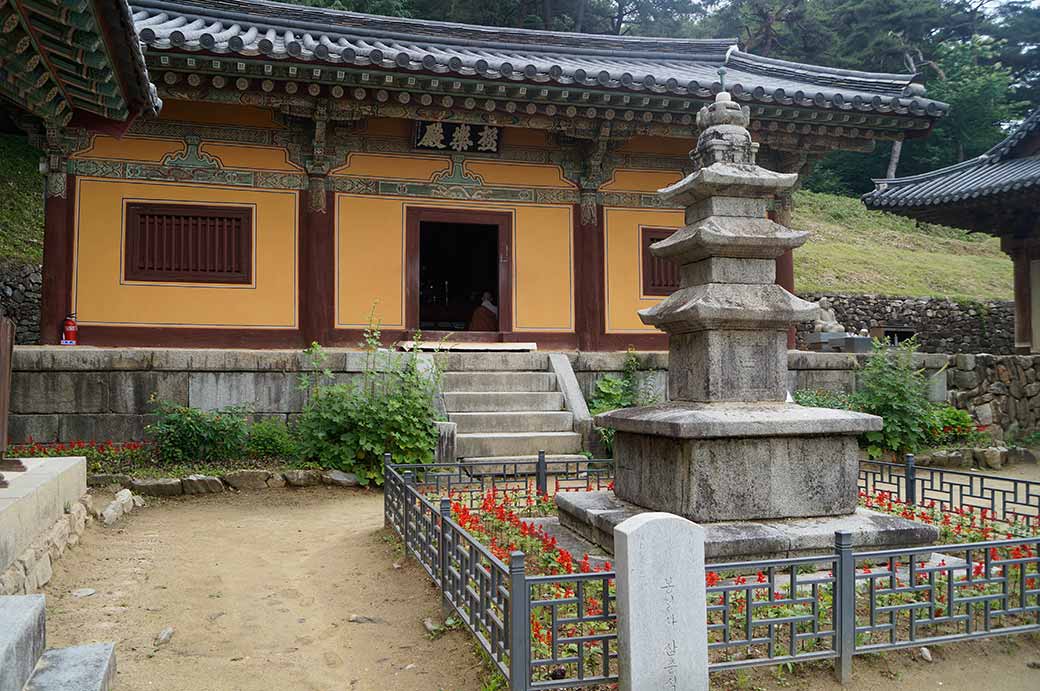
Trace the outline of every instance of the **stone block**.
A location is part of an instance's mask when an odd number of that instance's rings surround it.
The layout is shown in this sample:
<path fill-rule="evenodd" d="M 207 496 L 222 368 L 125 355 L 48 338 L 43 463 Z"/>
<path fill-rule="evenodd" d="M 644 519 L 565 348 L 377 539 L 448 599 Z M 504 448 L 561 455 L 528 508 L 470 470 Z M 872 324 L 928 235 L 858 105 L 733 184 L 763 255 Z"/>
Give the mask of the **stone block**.
<path fill-rule="evenodd" d="M 188 384 L 189 376 L 187 372 L 162 372 L 117 371 L 108 373 L 109 412 L 138 415 L 150 413 L 154 407 L 149 398 L 153 395 L 160 400 L 168 401 L 184 405 L 188 404 Z"/>
<path fill-rule="evenodd" d="M 59 435 L 59 441 L 74 441 L 94 439 L 99 440 L 128 441 L 140 441 L 146 438 L 145 428 L 155 417 L 151 415 L 116 414 L 70 414 L 61 416 Z"/>
<path fill-rule="evenodd" d="M 17 372 L 12 372 L 11 412 L 20 414 L 39 413 L 49 414 L 62 413 L 102 413 L 108 410 L 109 391 L 107 374 L 99 372 L 67 372 L 61 371 Z"/>
<path fill-rule="evenodd" d="M 130 484 L 130 489 L 135 493 L 147 496 L 178 496 L 183 494 L 183 488 L 181 480 L 176 478 L 134 478 Z"/>
<path fill-rule="evenodd" d="M 1033 464 L 1037 463 L 1037 459 L 1034 453 L 1028 449 L 1023 447 L 1011 447 L 1008 451 L 1008 464 L 1011 465 L 1021 463 L 1029 463 Z"/>
<path fill-rule="evenodd" d="M 22 691 L 23 687 L 32 674 L 37 662 L 43 654 L 46 646 L 45 599 L 43 595 L 29 595 L 27 596 L 8 596 L 0 597 L 0 622 L 4 622 L 0 629 L 0 691 Z"/>
<path fill-rule="evenodd" d="M 764 401 L 783 401 L 786 397 L 786 332 L 771 331 L 717 330 L 670 335 L 668 391 L 672 400 L 703 402 Z"/>
<path fill-rule="evenodd" d="M 217 477 L 198 474 L 193 474 L 181 479 L 181 483 L 184 494 L 194 495 L 201 494 L 222 493 L 225 489 L 222 481 Z"/>
<path fill-rule="evenodd" d="M 855 510 L 857 500 L 858 446 L 855 436 L 807 436 L 755 438 L 681 439 L 619 432 L 615 434 L 614 447 L 617 462 L 615 492 L 619 498 L 650 509 L 674 513 L 699 522 L 709 522 L 742 519 L 747 520 L 849 514 Z"/>
<path fill-rule="evenodd" d="M 958 370 L 969 371 L 974 371 L 976 365 L 975 358 L 973 354 L 960 353 L 955 356 L 955 365 Z"/>
<path fill-rule="evenodd" d="M 115 655 L 115 645 L 111 643 L 95 643 L 73 647 L 48 650 L 41 657 L 38 666 L 26 685 L 24 691 L 109 691 L 115 683 L 116 668 Z"/>
<path fill-rule="evenodd" d="M 273 473 L 267 480 L 267 486 L 270 488 L 284 488 L 287 484 L 285 479 L 282 474 L 277 473 Z"/>
<path fill-rule="evenodd" d="M 1007 449 L 1000 447 L 992 447 L 983 450 L 982 459 L 985 467 L 992 469 L 998 470 L 1005 466 L 1007 456 Z"/>
<path fill-rule="evenodd" d="M 267 481 L 271 475 L 270 471 L 262 470 L 254 470 L 245 469 L 232 471 L 223 476 L 223 480 L 230 486 L 237 490 L 259 490 L 268 488 Z"/>
<path fill-rule="evenodd" d="M 355 487 L 359 485 L 357 477 L 352 473 L 348 473 L 338 470 L 326 470 L 321 476 L 323 484 L 344 487 Z"/>
<path fill-rule="evenodd" d="M 9 419 L 9 443 L 24 443 L 32 440 L 44 443 L 51 443 L 59 441 L 60 416 L 44 414 L 10 414 Z"/>
<path fill-rule="evenodd" d="M 87 476 L 87 482 L 88 486 L 93 488 L 100 487 L 107 487 L 115 485 L 123 487 L 128 486 L 131 481 L 131 476 L 124 474 L 95 474 Z"/>
<path fill-rule="evenodd" d="M 111 501 L 101 513 L 100 518 L 101 523 L 106 526 L 112 526 L 124 515 L 124 507 L 119 501 Z"/>
<path fill-rule="evenodd" d="M 435 423 L 438 435 L 435 456 L 436 463 L 454 463 L 457 459 L 456 447 L 457 437 L 457 424 L 454 422 L 445 422 L 439 421 Z"/>
<path fill-rule="evenodd" d="M 283 472 L 283 476 L 287 484 L 294 487 L 315 486 L 322 483 L 322 474 L 319 470 L 303 469 L 294 469 Z"/>
<path fill-rule="evenodd" d="M 626 520 L 614 529 L 617 582 L 618 648 L 622 691 L 643 691 L 649 689 L 680 689 L 695 691 L 708 690 L 708 645 L 706 619 L 704 529 L 680 517 L 664 513 L 646 513 Z"/>

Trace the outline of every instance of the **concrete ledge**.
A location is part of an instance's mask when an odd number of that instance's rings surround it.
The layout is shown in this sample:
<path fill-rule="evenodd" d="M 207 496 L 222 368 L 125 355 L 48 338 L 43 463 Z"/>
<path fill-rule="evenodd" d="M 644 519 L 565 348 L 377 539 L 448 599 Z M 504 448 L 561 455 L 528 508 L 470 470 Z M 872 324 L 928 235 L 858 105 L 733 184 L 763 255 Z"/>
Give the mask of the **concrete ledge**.
<path fill-rule="evenodd" d="M 612 427 L 618 431 L 685 439 L 734 438 L 769 436 L 808 436 L 838 434 L 857 435 L 864 432 L 881 430 L 882 419 L 876 416 L 849 411 L 807 407 L 783 403 L 709 403 L 674 402 L 660 405 L 615 410 L 596 416 L 596 424 L 602 427 Z"/>
<path fill-rule="evenodd" d="M 924 546 L 934 543 L 940 535 L 936 527 L 857 507 L 855 512 L 849 515 L 763 521 L 731 521 L 699 524 L 705 529 L 705 555 L 708 562 L 717 562 L 819 555 L 832 553 L 835 531 L 850 531 L 853 535 L 853 546 L 857 549 L 877 550 Z M 596 492 L 569 492 L 557 494 L 555 498 L 561 525 L 613 554 L 613 528 L 630 517 L 651 511 L 618 499 L 611 491 Z"/>
<path fill-rule="evenodd" d="M 113 643 L 96 643 L 46 651 L 40 660 L 38 666 L 26 685 L 24 691 L 108 691 L 114 683 L 116 672 L 115 647 Z"/>
<path fill-rule="evenodd" d="M 21 473 L 8 473 L 9 487 L 0 490 L 0 573 L 4 572 L 33 542 L 36 538 L 65 516 L 66 510 L 76 504 L 86 492 L 86 460 L 82 457 L 22 459 L 28 469 Z"/>
<path fill-rule="evenodd" d="M 0 597 L 0 691 L 22 691 L 24 685 L 31 675 L 46 646 L 45 599 L 43 595 Z"/>

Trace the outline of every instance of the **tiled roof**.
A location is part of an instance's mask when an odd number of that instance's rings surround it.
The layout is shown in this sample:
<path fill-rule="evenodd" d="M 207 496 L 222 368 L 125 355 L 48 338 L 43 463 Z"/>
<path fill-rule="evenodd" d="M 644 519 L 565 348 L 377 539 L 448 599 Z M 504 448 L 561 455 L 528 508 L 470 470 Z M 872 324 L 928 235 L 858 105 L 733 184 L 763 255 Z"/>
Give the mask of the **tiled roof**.
<path fill-rule="evenodd" d="M 29 3 L 0 2 L 0 46 L 0 93 L 23 109 L 49 122 L 66 124 L 77 111 L 85 111 L 107 119 L 124 121 L 142 112 L 152 113 L 162 106 L 150 81 L 127 0 L 97 0 L 93 2 L 60 0 L 35 0 Z"/>
<path fill-rule="evenodd" d="M 961 163 L 920 175 L 899 178 L 874 180 L 877 189 L 863 196 L 864 203 L 871 208 L 899 212 L 968 202 L 986 197 L 1035 188 L 1040 189 L 1040 153 L 1035 146 L 1031 150 L 1023 145 L 1033 142 L 1040 136 L 1040 108 L 1033 113 L 1003 141 L 981 156 Z M 1019 155 L 1026 151 L 1032 155 Z"/>
<path fill-rule="evenodd" d="M 738 51 L 735 39 L 698 40 L 596 35 L 499 28 L 386 17 L 252 0 L 132 0 L 135 24 L 143 42 L 153 49 L 239 55 L 510 81 L 686 95 L 717 87 L 719 67 L 727 67 L 726 84 L 738 99 L 786 105 L 831 108 L 936 117 L 946 112 L 946 105 L 923 97 L 923 86 L 914 83 L 914 76 L 837 70 L 759 57 Z"/>

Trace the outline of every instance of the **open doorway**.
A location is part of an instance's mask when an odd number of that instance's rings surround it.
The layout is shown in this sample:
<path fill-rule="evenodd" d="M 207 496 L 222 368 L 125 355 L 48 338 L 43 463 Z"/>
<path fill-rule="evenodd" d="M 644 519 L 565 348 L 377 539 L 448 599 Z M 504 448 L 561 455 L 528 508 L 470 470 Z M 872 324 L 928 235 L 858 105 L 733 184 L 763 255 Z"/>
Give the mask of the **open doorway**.
<path fill-rule="evenodd" d="M 466 332 L 479 340 L 498 339 L 500 333 L 511 330 L 511 266 L 509 250 L 511 239 L 511 216 L 505 213 L 439 209 L 409 208 L 407 222 L 407 329 L 417 328 L 431 334 L 455 332 Z"/>

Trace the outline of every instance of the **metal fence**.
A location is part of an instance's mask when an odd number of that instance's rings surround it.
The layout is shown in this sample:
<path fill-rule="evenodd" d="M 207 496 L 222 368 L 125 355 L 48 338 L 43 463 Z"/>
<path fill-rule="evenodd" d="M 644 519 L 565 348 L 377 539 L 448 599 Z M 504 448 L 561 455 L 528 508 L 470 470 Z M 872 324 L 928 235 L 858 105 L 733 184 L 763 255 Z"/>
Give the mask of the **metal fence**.
<path fill-rule="evenodd" d="M 868 495 L 875 495 L 883 492 L 902 502 L 912 505 L 935 506 L 944 510 L 969 509 L 975 511 L 985 510 L 991 519 L 1002 523 L 1010 534 L 1024 534 L 1027 527 L 1040 523 L 1040 482 L 972 472 L 917 466 L 913 455 L 908 455 L 904 463 L 876 462 L 864 462 L 860 464 L 859 489 Z"/>
<path fill-rule="evenodd" d="M 718 671 L 833 658 L 838 678 L 848 680 L 854 655 L 936 643 L 1040 631 L 1040 537 L 854 553 L 850 533 L 836 533 L 833 552 L 814 557 L 708 564 L 706 589 L 710 671 Z M 535 463 L 475 463 L 385 466 L 385 520 L 403 539 L 407 553 L 415 557 L 439 587 L 446 606 L 466 625 L 515 691 L 594 686 L 618 680 L 618 650 L 613 571 L 544 576 L 526 574 L 524 554 L 513 551 L 506 564 L 451 518 L 451 501 L 475 510 L 490 490 L 534 500 L 565 491 L 609 488 L 613 465 L 608 461 L 546 461 L 543 456 Z M 955 509 L 960 499 L 994 512 L 995 521 L 1038 515 L 1037 483 L 952 471 L 915 469 L 911 458 L 908 464 L 862 464 L 859 487 L 866 492 L 887 492 L 904 501 L 912 490 L 922 490 L 915 498 Z M 1013 502 L 1003 493 L 1019 491 Z M 938 499 L 930 491 L 947 493 Z"/>

